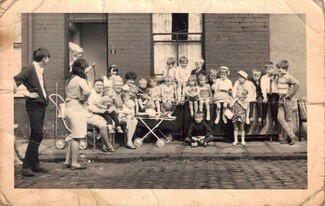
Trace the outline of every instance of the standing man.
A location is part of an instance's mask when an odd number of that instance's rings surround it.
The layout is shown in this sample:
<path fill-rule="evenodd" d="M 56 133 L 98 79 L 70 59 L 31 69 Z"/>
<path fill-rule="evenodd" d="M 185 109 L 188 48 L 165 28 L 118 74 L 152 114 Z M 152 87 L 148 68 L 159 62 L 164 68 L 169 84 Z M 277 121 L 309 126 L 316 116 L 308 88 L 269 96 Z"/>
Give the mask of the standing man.
<path fill-rule="evenodd" d="M 31 130 L 30 137 L 28 145 L 23 163 L 21 172 L 23 176 L 27 176 L 29 177 L 34 176 L 34 172 L 48 173 L 48 170 L 39 166 L 39 155 L 38 153 L 40 144 L 43 138 L 43 126 L 45 113 L 45 109 L 48 103 L 48 97 L 45 86 L 43 72 L 44 68 L 43 67 L 48 64 L 50 59 L 50 55 L 49 51 L 45 48 L 39 48 L 33 52 L 33 63 L 25 67 L 24 67 L 18 75 L 14 76 L 14 79 L 17 87 L 22 84 L 28 89 L 28 94 L 25 94 L 26 98 L 26 110 L 29 117 L 30 126 Z"/>

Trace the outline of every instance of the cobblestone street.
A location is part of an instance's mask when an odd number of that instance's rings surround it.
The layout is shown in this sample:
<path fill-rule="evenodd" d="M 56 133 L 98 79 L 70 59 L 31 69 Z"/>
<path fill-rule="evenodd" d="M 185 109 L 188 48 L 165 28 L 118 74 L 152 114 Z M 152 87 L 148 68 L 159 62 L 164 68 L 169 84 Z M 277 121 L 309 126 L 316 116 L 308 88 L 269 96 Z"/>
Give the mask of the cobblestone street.
<path fill-rule="evenodd" d="M 142 189 L 307 189 L 307 160 L 303 159 L 283 160 L 271 160 L 243 158 L 234 160 L 216 159 L 211 160 L 205 159 L 194 159 L 178 160 L 169 158 L 152 161 L 145 161 L 137 160 L 130 162 L 117 163 L 93 162 L 83 161 L 87 166 L 87 170 L 73 171 L 66 169 L 61 169 L 63 163 L 43 163 L 42 165 L 51 170 L 49 174 L 35 174 L 37 176 L 30 178 L 20 176 L 20 167 L 15 168 L 15 188 L 98 188 L 107 189 L 111 188 Z"/>

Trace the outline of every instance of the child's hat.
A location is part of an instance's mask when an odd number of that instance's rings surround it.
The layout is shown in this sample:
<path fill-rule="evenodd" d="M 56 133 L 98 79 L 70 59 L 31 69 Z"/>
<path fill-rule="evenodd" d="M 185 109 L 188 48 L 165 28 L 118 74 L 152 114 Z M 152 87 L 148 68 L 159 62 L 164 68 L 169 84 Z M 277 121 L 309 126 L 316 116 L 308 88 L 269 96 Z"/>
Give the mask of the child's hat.
<path fill-rule="evenodd" d="M 226 70 L 228 75 L 230 75 L 230 71 L 228 67 L 224 66 L 221 66 L 218 71 L 219 74 L 222 70 Z"/>
<path fill-rule="evenodd" d="M 74 43 L 70 42 L 69 43 L 69 48 L 74 52 L 78 53 L 82 53 L 83 51 L 83 49 L 78 45 Z"/>
<path fill-rule="evenodd" d="M 237 72 L 237 73 L 245 79 L 247 80 L 248 76 L 248 75 L 245 71 L 241 70 Z"/>

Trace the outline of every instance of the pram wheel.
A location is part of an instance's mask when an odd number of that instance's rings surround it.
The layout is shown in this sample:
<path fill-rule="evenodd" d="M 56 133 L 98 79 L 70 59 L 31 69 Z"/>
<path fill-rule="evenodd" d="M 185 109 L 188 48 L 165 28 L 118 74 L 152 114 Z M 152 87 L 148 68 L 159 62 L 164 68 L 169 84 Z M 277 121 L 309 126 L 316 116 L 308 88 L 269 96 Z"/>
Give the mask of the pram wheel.
<path fill-rule="evenodd" d="M 55 145 L 58 149 L 64 149 L 66 145 L 66 142 L 64 138 L 60 138 L 56 140 Z"/>
<path fill-rule="evenodd" d="M 165 136 L 165 143 L 169 143 L 172 142 L 173 138 L 172 135 L 168 134 Z"/>
<path fill-rule="evenodd" d="M 160 148 L 165 146 L 165 144 L 166 144 L 164 140 L 160 139 L 159 139 L 156 141 L 156 145 Z"/>
<path fill-rule="evenodd" d="M 137 137 L 134 141 L 134 145 L 137 147 L 141 147 L 143 144 L 143 140 L 142 139 L 138 137 L 138 139 Z"/>
<path fill-rule="evenodd" d="M 87 148 L 88 144 L 86 140 L 87 139 L 80 139 L 79 144 L 79 149 L 81 150 L 85 150 Z"/>

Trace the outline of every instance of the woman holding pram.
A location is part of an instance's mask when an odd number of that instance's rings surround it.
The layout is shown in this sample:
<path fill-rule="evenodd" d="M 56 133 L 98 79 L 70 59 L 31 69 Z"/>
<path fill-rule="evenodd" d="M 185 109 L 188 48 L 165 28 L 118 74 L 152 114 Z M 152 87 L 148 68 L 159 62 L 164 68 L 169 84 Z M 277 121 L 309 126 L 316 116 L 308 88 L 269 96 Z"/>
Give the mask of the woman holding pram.
<path fill-rule="evenodd" d="M 90 93 L 90 89 L 86 80 L 85 68 L 87 68 L 88 64 L 85 59 L 81 58 L 75 60 L 72 66 L 72 70 L 70 75 L 66 82 L 65 88 L 66 98 L 65 114 L 68 126 L 71 130 L 71 135 L 72 139 L 69 144 L 66 156 L 66 159 L 64 163 L 63 168 L 69 168 L 72 170 L 77 170 L 84 169 L 87 167 L 82 166 L 78 163 L 79 143 L 80 139 L 85 138 L 87 131 L 87 115 L 86 111 L 83 106 L 83 104 L 87 99 Z"/>

